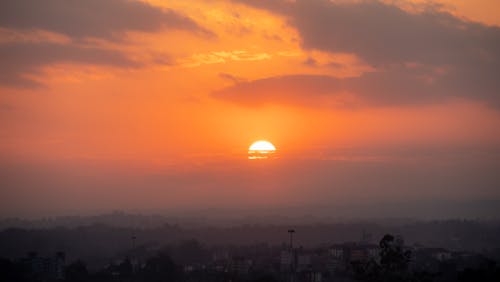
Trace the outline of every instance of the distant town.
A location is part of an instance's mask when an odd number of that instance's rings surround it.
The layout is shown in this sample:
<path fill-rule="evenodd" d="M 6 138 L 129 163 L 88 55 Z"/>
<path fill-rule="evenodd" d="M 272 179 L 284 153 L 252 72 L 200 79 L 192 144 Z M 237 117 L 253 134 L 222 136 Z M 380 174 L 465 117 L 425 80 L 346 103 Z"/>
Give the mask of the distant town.
<path fill-rule="evenodd" d="M 406 241 L 406 234 L 387 233 L 377 237 L 363 225 L 353 223 L 323 226 L 298 226 L 294 227 L 274 226 L 209 227 L 192 229 L 166 225 L 152 228 L 122 227 L 112 227 L 98 223 L 79 227 L 56 227 L 41 229 L 10 228 L 0 232 L 0 281 L 208 281 L 272 281 L 317 282 L 340 281 L 500 281 L 500 248 L 494 245 L 496 239 L 487 239 L 500 231 L 500 225 L 461 221 L 427 223 L 436 231 L 436 226 L 446 225 L 452 248 Z M 327 240 L 304 243 L 304 237 L 311 238 L 311 233 L 326 232 L 346 234 L 361 231 L 349 241 Z M 459 229 L 472 224 L 484 229 L 483 234 L 478 234 L 460 233 Z M 243 234 L 261 240 L 252 242 L 239 242 L 224 240 L 224 234 L 234 239 Z M 483 243 L 490 241 L 493 245 L 480 249 L 474 249 L 475 245 L 465 241 L 483 239 Z M 415 233 L 428 232 L 424 226 L 411 225 Z M 273 241 L 272 236 L 276 233 L 282 238 L 280 244 Z M 271 240 L 263 240 L 262 233 L 257 237 L 258 232 L 267 234 Z M 434 231 L 436 243 L 442 234 Z M 215 240 L 214 234 L 220 234 L 220 240 Z M 385 227 L 377 225 L 377 232 Z M 395 231 L 394 226 L 386 229 Z M 128 217 L 122 214 L 114 216 Z M 463 241 L 460 246 L 456 241 Z"/>

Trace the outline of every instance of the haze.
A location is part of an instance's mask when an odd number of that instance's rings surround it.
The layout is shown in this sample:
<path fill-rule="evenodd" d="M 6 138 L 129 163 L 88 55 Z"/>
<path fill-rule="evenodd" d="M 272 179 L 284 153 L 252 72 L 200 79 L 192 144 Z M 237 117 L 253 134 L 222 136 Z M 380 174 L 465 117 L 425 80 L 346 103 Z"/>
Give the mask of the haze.
<path fill-rule="evenodd" d="M 331 1 L 321 0 L 273 1 L 241 0 L 107 1 L 20 0 L 0 2 L 0 217 L 36 217 L 73 214 L 92 214 L 117 210 L 140 212 L 181 213 L 212 211 L 232 211 L 234 215 L 281 215 L 355 218 L 392 217 L 437 218 L 497 218 L 500 211 L 500 93 L 500 4 L 492 1 Z M 246 157 L 249 145 L 262 138 L 276 145 L 275 159 L 250 160 Z"/>

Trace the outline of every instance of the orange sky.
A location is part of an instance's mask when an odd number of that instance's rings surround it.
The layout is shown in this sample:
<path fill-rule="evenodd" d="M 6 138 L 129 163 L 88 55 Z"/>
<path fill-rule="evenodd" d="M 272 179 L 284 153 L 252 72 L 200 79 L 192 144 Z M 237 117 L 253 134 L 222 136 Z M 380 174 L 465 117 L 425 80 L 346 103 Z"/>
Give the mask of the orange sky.
<path fill-rule="evenodd" d="M 490 1 L 282 1 L 152 0 L 146 2 L 96 1 L 68 8 L 58 0 L 41 3 L 25 0 L 15 4 L 0 4 L 0 57 L 7 62 L 0 71 L 0 165 L 8 169 L 0 189 L 0 198 L 9 201 L 0 211 L 6 215 L 68 212 L 75 192 L 89 201 L 76 206 L 75 211 L 122 209 L 165 208 L 177 200 L 176 208 L 191 207 L 205 198 L 190 200 L 193 195 L 215 193 L 207 198 L 208 206 L 223 206 L 232 199 L 241 200 L 248 196 L 248 204 L 316 203 L 318 198 L 304 199 L 303 187 L 310 186 L 306 180 L 324 178 L 327 184 L 334 169 L 317 164 L 326 161 L 379 162 L 388 167 L 411 164 L 406 173 L 421 176 L 419 168 L 429 163 L 437 168 L 445 162 L 442 176 L 417 185 L 441 187 L 420 198 L 498 197 L 498 179 L 495 175 L 500 142 L 500 87 L 494 72 L 500 64 L 500 2 Z M 278 149 L 280 161 L 268 169 L 279 174 L 271 177 L 276 183 L 256 186 L 274 187 L 264 192 L 249 192 L 252 181 L 241 174 L 247 169 L 246 150 L 252 142 L 261 139 L 270 140 Z M 366 198 L 362 184 L 345 184 L 345 188 L 316 192 L 352 199 Z M 463 171 L 468 172 L 470 182 L 448 196 L 457 180 L 450 176 Z M 287 170 L 318 171 L 302 179 L 286 180 Z M 185 180 L 201 173 L 201 182 L 214 178 L 209 189 Z M 21 179 L 30 173 L 45 179 L 39 188 Z M 176 180 L 167 184 L 148 177 L 166 172 Z M 119 174 L 133 174 L 135 185 L 121 183 Z M 31 208 L 24 205 L 30 196 L 46 195 Z M 344 174 L 345 183 L 360 177 L 354 169 Z M 415 196 L 414 190 L 395 193 L 403 199 Z M 118 190 L 123 195 L 109 206 L 109 197 Z M 485 180 L 483 187 L 472 187 L 476 178 Z M 137 196 L 137 189 L 146 189 L 149 196 Z M 392 184 L 384 177 L 375 187 Z M 60 173 L 65 174 L 63 182 L 51 179 Z M 42 6 L 36 9 L 23 8 L 23 3 Z M 100 169 L 86 171 L 88 163 Z"/>

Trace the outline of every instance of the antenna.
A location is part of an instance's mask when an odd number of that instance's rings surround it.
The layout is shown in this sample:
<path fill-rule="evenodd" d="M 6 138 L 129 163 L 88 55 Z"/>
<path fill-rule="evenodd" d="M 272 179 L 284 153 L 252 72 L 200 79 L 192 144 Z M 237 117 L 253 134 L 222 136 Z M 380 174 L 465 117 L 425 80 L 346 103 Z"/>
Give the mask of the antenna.
<path fill-rule="evenodd" d="M 289 229 L 288 232 L 290 235 L 290 250 L 293 250 L 293 233 L 295 233 L 295 230 L 293 229 Z"/>

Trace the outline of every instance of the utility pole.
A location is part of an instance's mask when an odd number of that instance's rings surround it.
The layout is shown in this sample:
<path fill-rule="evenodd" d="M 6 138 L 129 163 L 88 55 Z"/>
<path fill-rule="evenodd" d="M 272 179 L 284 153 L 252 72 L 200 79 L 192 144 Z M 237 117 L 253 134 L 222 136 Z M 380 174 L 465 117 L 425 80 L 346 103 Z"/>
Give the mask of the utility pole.
<path fill-rule="evenodd" d="M 295 232 L 295 230 L 293 229 L 289 229 L 288 232 L 290 235 L 290 260 L 291 258 L 290 265 L 290 273 L 289 280 L 290 282 L 294 282 L 295 278 L 294 280 L 295 259 L 296 261 L 295 255 L 293 249 L 293 235 Z"/>
<path fill-rule="evenodd" d="M 138 269 L 137 267 L 138 265 L 136 261 L 135 252 L 136 254 L 136 239 L 137 239 L 136 235 L 132 235 L 131 240 L 132 238 L 132 247 L 131 254 L 132 272 L 135 274 Z"/>
<path fill-rule="evenodd" d="M 136 246 L 135 242 L 137 238 L 134 234 L 131 238 L 132 240 L 132 248 L 134 251 L 135 248 L 135 244 Z"/>
<path fill-rule="evenodd" d="M 293 229 L 289 229 L 288 232 L 290 235 L 290 250 L 293 250 L 293 233 L 295 233 L 295 230 Z"/>

